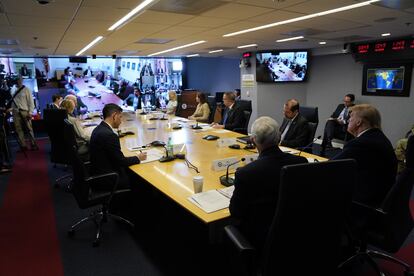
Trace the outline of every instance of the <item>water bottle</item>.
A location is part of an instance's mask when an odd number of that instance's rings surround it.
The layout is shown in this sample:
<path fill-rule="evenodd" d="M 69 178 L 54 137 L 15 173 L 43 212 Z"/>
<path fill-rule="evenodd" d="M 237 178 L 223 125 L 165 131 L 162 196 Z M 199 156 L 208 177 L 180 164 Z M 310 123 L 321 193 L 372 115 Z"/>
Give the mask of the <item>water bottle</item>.
<path fill-rule="evenodd" d="M 172 157 L 173 155 L 173 149 L 172 138 L 170 137 L 168 138 L 167 147 L 167 156 Z"/>

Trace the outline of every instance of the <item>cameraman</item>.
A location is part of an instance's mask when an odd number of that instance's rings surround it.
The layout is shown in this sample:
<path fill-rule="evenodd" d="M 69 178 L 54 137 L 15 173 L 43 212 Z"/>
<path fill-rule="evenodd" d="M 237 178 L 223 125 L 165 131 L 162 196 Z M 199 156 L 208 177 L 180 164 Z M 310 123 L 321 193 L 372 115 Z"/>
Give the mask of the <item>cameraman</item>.
<path fill-rule="evenodd" d="M 4 74 L 0 78 L 0 173 L 4 173 L 11 172 L 11 163 L 6 132 L 5 127 L 7 113 L 11 113 L 9 108 L 8 103 L 11 99 L 10 90 L 7 84 L 7 80 L 4 78 Z"/>
<path fill-rule="evenodd" d="M 37 150 L 38 147 L 35 141 L 31 120 L 32 120 L 32 115 L 34 108 L 34 102 L 31 91 L 21 83 L 23 79 L 19 78 L 15 86 L 12 90 L 12 100 L 11 98 L 12 108 L 13 120 L 20 145 L 22 150 L 27 150 L 25 138 L 25 130 L 26 130 L 30 140 L 32 150 Z"/>

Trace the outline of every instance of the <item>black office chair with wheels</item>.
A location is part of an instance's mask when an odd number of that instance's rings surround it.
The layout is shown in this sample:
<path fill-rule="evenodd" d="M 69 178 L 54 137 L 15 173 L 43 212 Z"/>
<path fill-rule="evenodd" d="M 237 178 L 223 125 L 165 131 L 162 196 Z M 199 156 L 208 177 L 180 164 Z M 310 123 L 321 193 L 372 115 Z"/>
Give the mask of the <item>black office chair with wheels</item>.
<path fill-rule="evenodd" d="M 72 225 L 68 233 L 69 236 L 74 236 L 76 228 L 85 222 L 92 221 L 97 225 L 97 230 L 95 238 L 93 242 L 94 247 L 99 246 L 101 239 L 102 228 L 103 224 L 107 222 L 109 217 L 126 224 L 133 228 L 134 224 L 128 220 L 120 216 L 110 213 L 110 208 L 111 202 L 114 196 L 118 196 L 130 192 L 130 189 L 117 190 L 118 178 L 118 174 L 114 172 L 105 174 L 90 176 L 88 172 L 87 167 L 78 154 L 75 135 L 76 135 L 72 124 L 66 119 L 64 130 L 65 140 L 65 144 L 70 150 L 70 156 L 73 173 L 73 183 L 72 192 L 80 209 L 86 209 L 99 206 L 101 207 L 97 210 L 93 211 L 89 216 L 82 219 Z M 98 184 L 103 181 L 108 182 L 113 184 L 112 190 L 107 191 L 96 191 L 92 188 L 100 185 Z"/>
<path fill-rule="evenodd" d="M 208 96 L 207 98 L 207 102 L 209 106 L 210 110 L 209 119 L 208 118 L 208 123 L 213 123 L 216 110 L 217 106 L 217 104 L 215 100 L 215 96 Z"/>
<path fill-rule="evenodd" d="M 262 252 L 258 252 L 235 226 L 231 225 L 225 226 L 225 232 L 244 260 L 248 264 L 247 271 L 250 275 L 308 275 L 312 274 L 319 275 L 335 275 L 340 260 L 341 248 L 341 239 L 345 230 L 345 224 L 352 198 L 353 189 L 356 182 L 356 164 L 353 159 L 331 161 L 285 166 L 282 170 L 279 191 L 279 196 L 273 219 Z M 339 177 L 345 170 L 348 177 Z M 298 265 L 293 268 L 292 263 L 296 263 Z"/>
<path fill-rule="evenodd" d="M 66 169 L 70 162 L 68 156 L 68 149 L 64 145 L 64 120 L 67 119 L 67 111 L 63 109 L 43 109 L 43 117 L 46 130 L 49 137 L 50 142 L 51 146 L 50 159 L 53 164 L 55 168 L 57 164 L 64 165 Z M 70 185 L 72 174 L 66 174 L 56 179 L 55 180 L 55 187 L 59 187 L 59 183 L 64 180 L 68 180 L 68 185 L 67 183 L 66 189 L 70 190 Z"/>
<path fill-rule="evenodd" d="M 374 258 L 386 260 L 402 266 L 404 269 L 404 275 L 409 276 L 414 275 L 409 264 L 384 252 L 396 253 L 402 246 L 414 227 L 414 223 L 410 209 L 410 199 L 414 181 L 414 137 L 410 137 L 407 146 L 407 167 L 397 178 L 396 182 L 388 193 L 386 197 L 379 208 L 375 208 L 353 201 L 352 212 L 364 218 L 364 221 L 359 222 L 356 226 L 352 227 L 352 236 L 360 243 L 357 253 L 341 264 L 341 268 L 351 263 L 356 259 L 361 259 L 366 260 L 379 275 L 383 275 Z M 368 249 L 369 244 L 385 252 Z"/>
<path fill-rule="evenodd" d="M 299 113 L 307 119 L 308 123 L 308 128 L 309 136 L 308 141 L 309 147 L 304 149 L 305 153 L 306 152 L 312 153 L 312 146 L 315 135 L 318 125 L 319 121 L 318 114 L 318 107 L 299 106 Z"/>

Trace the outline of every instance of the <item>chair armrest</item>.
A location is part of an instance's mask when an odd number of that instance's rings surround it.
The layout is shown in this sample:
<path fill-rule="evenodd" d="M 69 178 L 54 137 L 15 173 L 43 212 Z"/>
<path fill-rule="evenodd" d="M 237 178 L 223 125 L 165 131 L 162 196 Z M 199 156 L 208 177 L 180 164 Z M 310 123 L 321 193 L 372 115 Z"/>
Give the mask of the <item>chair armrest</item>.
<path fill-rule="evenodd" d="M 231 225 L 228 225 L 224 227 L 224 229 L 226 234 L 235 246 L 240 253 L 245 252 L 245 253 L 249 253 L 249 252 L 253 254 L 256 250 L 255 249 L 251 244 L 235 226 Z"/>
<path fill-rule="evenodd" d="M 387 214 L 387 212 L 380 208 L 375 208 L 371 206 L 365 204 L 357 201 L 352 201 L 353 207 L 366 213 L 385 215 Z"/>

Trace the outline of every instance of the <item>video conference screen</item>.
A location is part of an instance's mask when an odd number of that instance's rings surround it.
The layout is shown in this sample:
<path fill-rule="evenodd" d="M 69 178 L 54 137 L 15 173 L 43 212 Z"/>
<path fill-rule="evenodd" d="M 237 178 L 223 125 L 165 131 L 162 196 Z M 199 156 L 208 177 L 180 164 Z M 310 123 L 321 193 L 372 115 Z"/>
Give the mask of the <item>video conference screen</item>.
<path fill-rule="evenodd" d="M 306 80 L 308 72 L 308 51 L 269 51 L 267 52 L 261 52 L 256 54 L 256 80 L 259 82 L 301 82 Z"/>
<path fill-rule="evenodd" d="M 403 90 L 404 86 L 404 67 L 400 68 L 375 68 L 367 70 L 367 90 L 378 90 L 376 89 L 385 90 Z"/>
<path fill-rule="evenodd" d="M 375 64 L 364 64 L 363 73 L 362 94 L 370 96 L 393 96 L 408 97 L 410 93 L 410 89 L 412 70 L 412 63 L 377 63 Z"/>

